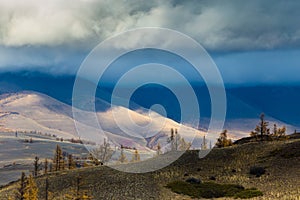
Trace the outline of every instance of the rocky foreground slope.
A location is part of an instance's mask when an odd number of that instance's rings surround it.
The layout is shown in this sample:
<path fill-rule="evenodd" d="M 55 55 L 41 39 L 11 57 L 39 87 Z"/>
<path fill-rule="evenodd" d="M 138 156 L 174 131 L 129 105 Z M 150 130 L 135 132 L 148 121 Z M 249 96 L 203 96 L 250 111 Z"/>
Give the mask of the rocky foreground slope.
<path fill-rule="evenodd" d="M 239 184 L 247 188 L 255 187 L 262 191 L 264 195 L 253 199 L 282 199 L 297 200 L 300 196 L 300 139 L 295 138 L 285 141 L 261 142 L 256 142 L 243 144 L 221 149 L 213 149 L 204 159 L 198 159 L 198 151 L 188 151 L 173 164 L 158 171 L 144 174 L 133 174 L 121 172 L 110 168 L 106 166 L 94 167 L 77 170 L 73 170 L 50 174 L 47 176 L 49 180 L 49 191 L 52 193 L 53 199 L 64 199 L 65 195 L 75 189 L 76 177 L 81 177 L 81 190 L 85 190 L 95 199 L 190 199 L 190 197 L 174 193 L 165 187 L 169 182 L 177 180 L 185 180 L 189 177 L 199 178 L 203 181 L 213 181 L 219 183 L 232 183 Z M 0 191 L 0 199 L 6 199 L 14 194 L 15 190 L 18 186 L 18 182 L 4 187 Z M 40 176 L 36 180 L 39 190 L 40 199 L 44 199 L 45 193 L 45 182 L 46 176 Z M 259 177 L 249 174 L 249 169 L 254 166 L 262 167 L 267 171 L 263 175 Z M 169 158 L 170 154 L 167 154 L 157 159 Z M 216 180 L 210 180 L 213 176 Z"/>

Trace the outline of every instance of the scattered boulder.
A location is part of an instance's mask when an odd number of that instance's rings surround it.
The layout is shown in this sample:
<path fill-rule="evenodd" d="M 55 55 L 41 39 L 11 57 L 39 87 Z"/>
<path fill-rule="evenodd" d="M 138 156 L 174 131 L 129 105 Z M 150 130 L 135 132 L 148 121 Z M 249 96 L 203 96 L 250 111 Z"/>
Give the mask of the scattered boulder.
<path fill-rule="evenodd" d="M 259 177 L 264 174 L 265 174 L 266 170 L 262 167 L 257 166 L 254 166 L 250 167 L 250 174 L 252 175 L 256 175 L 254 176 Z"/>
<path fill-rule="evenodd" d="M 243 190 L 246 189 L 241 185 L 236 185 L 236 188 Z"/>
<path fill-rule="evenodd" d="M 201 180 L 193 177 L 189 178 L 185 181 L 192 184 L 201 184 Z"/>

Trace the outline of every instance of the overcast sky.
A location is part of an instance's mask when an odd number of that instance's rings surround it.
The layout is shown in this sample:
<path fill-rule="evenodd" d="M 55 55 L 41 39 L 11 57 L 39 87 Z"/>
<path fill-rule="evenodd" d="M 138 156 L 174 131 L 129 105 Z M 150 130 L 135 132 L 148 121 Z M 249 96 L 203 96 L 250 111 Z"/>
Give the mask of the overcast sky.
<path fill-rule="evenodd" d="M 133 28 L 144 27 L 159 27 L 170 28 L 184 33 L 198 41 L 211 54 L 223 76 L 225 82 L 234 84 L 285 83 L 300 83 L 300 32 L 300 1 L 269 0 L 235 1 L 224 1 L 220 0 L 206 1 L 194 0 L 188 1 L 175 0 L 153 1 L 129 0 L 112 1 L 106 0 L 50 0 L 46 1 L 34 0 L 26 0 L 22 1 L 14 0 L 0 0 L 0 68 L 1 72 L 19 70 L 37 70 L 57 74 L 74 74 L 89 51 L 95 47 L 98 43 L 111 36 Z"/>

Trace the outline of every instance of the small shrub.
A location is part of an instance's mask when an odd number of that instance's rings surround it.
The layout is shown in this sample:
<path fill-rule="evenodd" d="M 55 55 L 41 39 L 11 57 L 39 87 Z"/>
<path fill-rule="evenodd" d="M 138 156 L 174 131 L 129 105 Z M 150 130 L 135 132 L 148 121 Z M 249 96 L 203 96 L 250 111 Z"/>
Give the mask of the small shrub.
<path fill-rule="evenodd" d="M 250 167 L 250 174 L 252 175 L 256 175 L 256 177 L 260 177 L 261 175 L 265 174 L 266 170 L 262 167 L 257 166 L 254 166 Z"/>
<path fill-rule="evenodd" d="M 201 180 L 193 177 L 189 178 L 186 180 L 186 182 L 194 184 L 200 184 L 201 182 Z"/>

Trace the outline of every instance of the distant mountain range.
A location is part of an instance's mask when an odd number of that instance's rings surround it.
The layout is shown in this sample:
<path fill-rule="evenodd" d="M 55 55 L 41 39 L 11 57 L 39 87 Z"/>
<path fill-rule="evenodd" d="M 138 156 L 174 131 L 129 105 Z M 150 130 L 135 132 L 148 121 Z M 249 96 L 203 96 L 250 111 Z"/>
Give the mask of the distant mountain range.
<path fill-rule="evenodd" d="M 264 111 L 271 126 L 273 122 L 281 125 L 285 124 L 288 128 L 288 132 L 292 132 L 300 127 L 300 106 L 298 106 L 298 99 L 300 99 L 300 86 L 255 86 L 250 87 L 246 87 L 226 88 L 227 96 L 227 111 L 225 124 L 224 128 L 228 129 L 233 136 L 238 137 L 244 136 L 252 130 L 258 122 L 260 113 Z M 71 106 L 72 92 L 75 76 L 60 76 L 56 77 L 44 74 L 24 72 L 18 73 L 10 73 L 0 74 L 0 94 L 8 93 L 21 92 L 25 90 L 40 92 L 66 104 Z M 180 106 L 178 101 L 172 92 L 164 87 L 156 85 L 146 85 L 135 91 L 131 98 L 130 104 L 129 108 L 133 111 L 137 111 L 142 108 L 149 109 L 154 104 L 162 104 L 167 112 L 167 117 L 177 122 L 180 122 Z M 200 125 L 200 129 L 206 129 L 210 120 L 211 110 L 211 105 L 208 91 L 206 87 L 201 85 L 193 85 L 194 90 L 198 98 L 201 116 Z M 107 86 L 99 86 L 96 95 L 96 108 L 98 112 L 103 112 L 111 107 L 110 103 L 113 87 Z M 57 111 L 61 111 L 59 108 Z M 70 112 L 67 116 L 70 116 Z"/>

